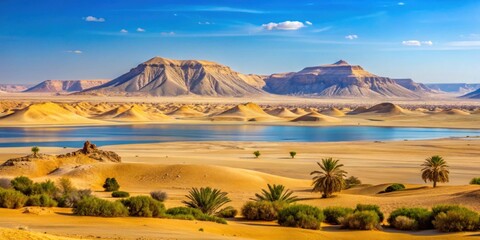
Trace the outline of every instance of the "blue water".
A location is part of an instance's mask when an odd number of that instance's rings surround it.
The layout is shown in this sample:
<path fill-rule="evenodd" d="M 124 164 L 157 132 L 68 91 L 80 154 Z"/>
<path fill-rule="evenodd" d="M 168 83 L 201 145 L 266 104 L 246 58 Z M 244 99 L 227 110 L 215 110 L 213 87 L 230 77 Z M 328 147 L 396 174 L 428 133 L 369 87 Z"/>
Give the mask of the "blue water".
<path fill-rule="evenodd" d="M 447 129 L 437 128 L 408 128 L 386 127 L 345 126 L 323 127 L 299 126 L 273 126 L 251 125 L 187 125 L 164 124 L 160 125 L 139 125 L 105 126 L 38 128 L 0 128 L 0 147 L 39 146 L 80 147 L 86 139 L 100 146 L 106 145 L 140 143 L 186 141 L 261 141 L 284 142 L 329 142 L 352 141 L 372 141 L 430 139 L 452 137 L 480 136 L 480 130 Z"/>

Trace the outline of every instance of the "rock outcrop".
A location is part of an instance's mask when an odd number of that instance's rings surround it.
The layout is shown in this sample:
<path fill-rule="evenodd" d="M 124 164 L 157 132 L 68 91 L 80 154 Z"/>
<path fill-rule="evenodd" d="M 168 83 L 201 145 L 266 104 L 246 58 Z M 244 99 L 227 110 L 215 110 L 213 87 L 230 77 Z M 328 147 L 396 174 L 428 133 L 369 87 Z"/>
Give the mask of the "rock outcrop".
<path fill-rule="evenodd" d="M 84 144 L 83 148 L 74 152 L 56 156 L 59 158 L 66 158 L 75 156 L 82 155 L 82 154 L 92 159 L 103 162 L 121 162 L 121 158 L 119 155 L 112 151 L 106 151 L 98 149 L 96 145 L 91 143 L 87 140 Z"/>

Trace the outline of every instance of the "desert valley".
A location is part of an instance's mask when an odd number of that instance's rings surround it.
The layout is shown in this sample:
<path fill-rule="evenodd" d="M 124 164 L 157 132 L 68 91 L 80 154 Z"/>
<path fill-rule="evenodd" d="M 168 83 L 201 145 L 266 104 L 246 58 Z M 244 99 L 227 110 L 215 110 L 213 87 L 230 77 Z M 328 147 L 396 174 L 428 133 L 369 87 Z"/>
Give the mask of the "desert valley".
<path fill-rule="evenodd" d="M 254 1 L 128 0 L 106 1 L 8 1 L 0 1 L 0 240 L 71 240 L 90 239 L 121 240 L 192 239 L 335 240 L 480 239 L 480 84 L 478 55 L 480 48 L 480 2 L 472 0 L 458 1 L 348 1 Z"/>

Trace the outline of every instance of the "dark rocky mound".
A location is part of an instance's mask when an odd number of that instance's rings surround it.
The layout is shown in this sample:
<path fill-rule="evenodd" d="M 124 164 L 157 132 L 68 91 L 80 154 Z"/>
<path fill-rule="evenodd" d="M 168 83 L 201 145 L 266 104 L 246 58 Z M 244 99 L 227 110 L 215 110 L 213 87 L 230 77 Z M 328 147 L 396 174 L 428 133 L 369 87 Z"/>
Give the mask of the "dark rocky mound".
<path fill-rule="evenodd" d="M 83 148 L 78 150 L 74 152 L 69 153 L 56 156 L 59 158 L 66 158 L 81 155 L 85 155 L 90 158 L 103 162 L 121 162 L 121 158 L 119 155 L 112 151 L 106 151 L 98 149 L 96 145 L 91 143 L 88 141 L 86 141 Z"/>

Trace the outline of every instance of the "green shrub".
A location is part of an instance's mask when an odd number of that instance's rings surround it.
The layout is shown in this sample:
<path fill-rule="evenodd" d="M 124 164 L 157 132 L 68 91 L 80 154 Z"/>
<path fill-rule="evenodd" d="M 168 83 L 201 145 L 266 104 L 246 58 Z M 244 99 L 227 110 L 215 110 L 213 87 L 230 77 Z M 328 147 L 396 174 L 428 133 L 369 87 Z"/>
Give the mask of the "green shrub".
<path fill-rule="evenodd" d="M 402 190 L 406 189 L 404 188 L 406 187 L 402 184 L 398 183 L 395 183 L 387 187 L 384 191 L 385 192 L 392 192 Z"/>
<path fill-rule="evenodd" d="M 27 206 L 31 206 L 50 207 L 55 207 L 57 206 L 57 202 L 47 194 L 36 194 L 38 195 L 33 195 L 29 196 L 27 201 L 25 205 Z"/>
<path fill-rule="evenodd" d="M 116 179 L 114 178 L 107 178 L 105 181 L 104 185 L 103 183 L 103 188 L 104 188 L 106 192 L 110 192 L 117 191 L 119 190 L 120 186 Z"/>
<path fill-rule="evenodd" d="M 293 151 L 289 152 L 289 153 L 292 159 L 295 158 L 295 157 L 297 153 L 294 151 Z"/>
<path fill-rule="evenodd" d="M 345 179 L 345 189 L 349 189 L 349 188 L 362 184 L 361 180 L 358 179 L 360 178 L 353 176 L 351 176 Z"/>
<path fill-rule="evenodd" d="M 70 207 L 74 208 L 78 202 L 84 199 L 84 198 L 91 197 L 91 190 L 89 189 L 85 189 L 83 190 L 73 190 L 65 193 L 56 197 L 55 199 L 58 203 L 59 208 L 60 207 Z"/>
<path fill-rule="evenodd" d="M 113 191 L 111 195 L 112 197 L 117 198 L 125 198 L 130 196 L 131 195 L 127 192 L 123 191 Z"/>
<path fill-rule="evenodd" d="M 439 204 L 441 205 L 437 205 L 433 207 L 432 208 L 432 218 L 435 219 L 437 215 L 443 212 L 444 213 L 445 213 L 451 210 L 458 210 L 464 208 L 458 205 L 453 205 L 443 204 Z"/>
<path fill-rule="evenodd" d="M 319 208 L 312 206 L 299 204 L 297 205 L 292 205 L 284 208 L 279 212 L 278 217 L 278 222 L 281 226 L 296 227 L 308 229 L 319 229 L 322 221 L 326 218 L 323 213 Z"/>
<path fill-rule="evenodd" d="M 258 151 L 254 151 L 253 153 L 255 157 L 256 158 L 257 158 L 261 155 L 260 151 L 256 150 Z"/>
<path fill-rule="evenodd" d="M 34 184 L 32 180 L 27 177 L 23 176 L 19 176 L 21 177 L 17 177 L 11 180 L 11 184 L 14 189 L 24 194 L 25 195 L 30 195 L 32 190 L 33 184 Z"/>
<path fill-rule="evenodd" d="M 135 197 L 131 197 L 127 199 L 121 200 L 122 204 L 128 209 L 130 216 L 143 217 L 160 217 L 164 214 L 165 210 L 164 204 L 148 196 L 137 196 Z"/>
<path fill-rule="evenodd" d="M 378 215 L 377 212 L 369 210 L 370 211 L 357 211 L 352 214 L 347 215 L 341 222 L 341 227 L 343 228 L 355 230 L 370 230 L 379 229 L 380 227 L 380 220 Z"/>
<path fill-rule="evenodd" d="M 161 202 L 164 202 L 168 197 L 167 193 L 162 191 L 154 191 L 150 193 L 150 195 L 152 198 Z"/>
<path fill-rule="evenodd" d="M 480 177 L 476 178 L 473 178 L 470 182 L 470 184 L 480 185 Z"/>
<path fill-rule="evenodd" d="M 55 183 L 49 180 L 46 180 L 46 181 L 39 183 L 35 183 L 32 185 L 30 195 L 46 194 L 50 196 L 54 196 L 54 195 L 58 190 L 56 186 L 55 187 Z"/>
<path fill-rule="evenodd" d="M 452 232 L 471 231 L 475 231 L 480 229 L 480 221 L 479 214 L 473 211 L 466 208 L 459 208 L 461 209 L 456 209 L 445 212 L 440 212 L 435 218 L 433 222 L 436 229 L 443 232 Z"/>
<path fill-rule="evenodd" d="M 384 215 L 381 211 L 378 205 L 361 204 L 357 204 L 356 208 L 354 212 L 361 211 L 373 211 L 378 215 L 380 223 L 381 221 L 382 223 L 384 219 Z"/>
<path fill-rule="evenodd" d="M 410 230 L 415 230 L 419 229 L 418 222 L 415 220 L 405 216 L 397 216 L 395 219 L 394 223 L 392 225 L 390 225 L 399 230 L 407 230 L 412 231 Z"/>
<path fill-rule="evenodd" d="M 230 206 L 229 206 L 220 210 L 217 214 L 218 217 L 225 218 L 233 218 L 238 214 L 238 210 Z"/>
<path fill-rule="evenodd" d="M 416 222 L 415 227 L 417 228 L 412 229 L 399 229 L 401 230 L 418 230 L 431 229 L 433 228 L 432 221 L 433 219 L 432 212 L 427 209 L 423 208 L 400 208 L 398 209 L 397 209 L 392 212 L 387 220 L 390 225 L 398 229 L 396 226 L 396 220 L 399 216 L 403 216 L 412 219 Z"/>
<path fill-rule="evenodd" d="M 28 199 L 28 197 L 18 191 L 10 189 L 0 189 L 0 207 L 14 209 L 23 207 Z"/>
<path fill-rule="evenodd" d="M 90 216 L 113 217 L 119 217 L 128 216 L 128 210 L 121 202 L 117 201 L 113 202 L 101 199 L 94 197 L 85 197 L 77 203 L 73 211 L 74 215 L 86 216 Z"/>
<path fill-rule="evenodd" d="M 241 210 L 242 214 L 246 219 L 251 220 L 259 220 L 272 221 L 278 219 L 278 212 L 284 207 L 288 205 L 288 204 L 281 202 L 258 201 L 250 201 L 245 203 Z"/>
<path fill-rule="evenodd" d="M 219 223 L 226 224 L 226 221 L 222 218 L 217 217 L 208 215 L 203 213 L 201 210 L 187 207 L 174 207 L 176 208 L 171 208 L 167 210 L 166 209 L 165 216 L 166 218 L 170 218 L 188 220 L 210 221 Z"/>
<path fill-rule="evenodd" d="M 330 223 L 328 224 L 338 225 L 340 224 L 340 220 L 344 218 L 348 215 L 353 213 L 354 211 L 355 210 L 351 208 L 339 207 L 328 207 L 323 210 L 323 214 L 325 215 L 325 222 Z"/>

